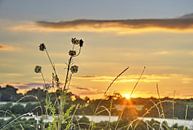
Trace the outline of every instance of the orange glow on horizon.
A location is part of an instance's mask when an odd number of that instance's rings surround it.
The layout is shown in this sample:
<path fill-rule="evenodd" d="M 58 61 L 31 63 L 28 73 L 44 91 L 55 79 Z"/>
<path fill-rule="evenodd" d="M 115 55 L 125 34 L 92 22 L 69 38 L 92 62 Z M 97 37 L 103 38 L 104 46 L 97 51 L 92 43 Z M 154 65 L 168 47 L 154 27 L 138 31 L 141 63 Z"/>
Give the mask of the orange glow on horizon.
<path fill-rule="evenodd" d="M 122 95 L 121 93 L 122 97 L 126 98 L 127 100 L 131 99 L 130 94 L 128 93 L 122 93 Z"/>

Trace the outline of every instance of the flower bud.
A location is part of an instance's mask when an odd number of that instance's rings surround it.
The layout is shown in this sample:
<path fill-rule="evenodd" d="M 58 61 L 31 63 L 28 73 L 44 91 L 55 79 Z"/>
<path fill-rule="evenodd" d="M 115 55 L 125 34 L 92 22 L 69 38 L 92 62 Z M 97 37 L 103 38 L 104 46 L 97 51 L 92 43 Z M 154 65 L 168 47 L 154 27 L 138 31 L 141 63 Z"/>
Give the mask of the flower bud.
<path fill-rule="evenodd" d="M 46 45 L 45 47 L 44 43 L 41 43 L 39 47 L 40 52 L 41 51 L 44 51 L 46 49 Z"/>
<path fill-rule="evenodd" d="M 70 69 L 72 73 L 77 73 L 78 71 L 78 66 L 77 65 L 73 65 L 73 67 L 72 65 Z"/>
<path fill-rule="evenodd" d="M 81 41 L 75 38 L 71 38 L 73 39 L 71 40 L 72 44 L 77 45 L 79 45 L 80 42 Z"/>
<path fill-rule="evenodd" d="M 76 55 L 76 51 L 72 50 L 70 50 L 69 53 L 70 56 L 75 56 Z"/>
<path fill-rule="evenodd" d="M 34 71 L 36 72 L 34 73 L 41 73 L 41 71 L 42 67 L 40 66 L 36 66 Z"/>
<path fill-rule="evenodd" d="M 81 48 L 83 46 L 83 42 L 85 42 L 81 39 L 79 44 Z"/>

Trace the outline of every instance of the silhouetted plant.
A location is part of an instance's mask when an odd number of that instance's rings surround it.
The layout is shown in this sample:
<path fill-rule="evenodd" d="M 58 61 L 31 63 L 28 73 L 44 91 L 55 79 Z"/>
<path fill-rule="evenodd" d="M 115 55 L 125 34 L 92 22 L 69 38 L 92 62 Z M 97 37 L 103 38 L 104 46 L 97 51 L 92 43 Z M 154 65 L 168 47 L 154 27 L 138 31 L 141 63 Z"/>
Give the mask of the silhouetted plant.
<path fill-rule="evenodd" d="M 58 96 L 57 94 L 56 104 L 58 107 L 58 116 L 56 119 L 56 110 L 53 103 L 50 99 L 50 97 L 47 93 L 45 103 L 45 108 L 46 114 L 50 114 L 48 113 L 51 112 L 53 118 L 53 122 L 47 127 L 50 129 L 56 129 L 60 130 L 64 128 L 63 127 L 64 122 L 68 122 L 66 125 L 66 128 L 64 129 L 68 129 L 70 128 L 70 124 L 67 124 L 70 123 L 69 119 L 67 119 L 70 113 L 74 110 L 75 106 L 72 106 L 67 109 L 65 113 L 64 110 L 66 103 L 66 94 L 68 90 L 69 86 L 66 85 L 70 84 L 70 83 L 72 76 L 72 74 L 74 74 L 78 72 L 78 66 L 73 64 L 72 63 L 73 58 L 77 57 L 80 53 L 83 46 L 83 40 L 81 39 L 72 38 L 71 43 L 72 41 L 72 49 L 70 49 L 68 54 L 70 56 L 68 60 L 67 69 L 64 84 L 63 88 L 61 85 L 60 80 L 57 74 L 55 66 L 48 52 L 45 44 L 43 43 L 42 42 L 39 46 L 39 50 L 41 51 L 45 51 L 53 70 L 52 77 L 52 87 L 57 87 L 59 94 Z M 46 84 L 46 82 L 44 76 L 42 72 L 42 67 L 38 65 L 35 68 L 35 72 L 38 73 L 40 73 L 44 82 L 44 87 L 47 91 L 49 88 Z"/>

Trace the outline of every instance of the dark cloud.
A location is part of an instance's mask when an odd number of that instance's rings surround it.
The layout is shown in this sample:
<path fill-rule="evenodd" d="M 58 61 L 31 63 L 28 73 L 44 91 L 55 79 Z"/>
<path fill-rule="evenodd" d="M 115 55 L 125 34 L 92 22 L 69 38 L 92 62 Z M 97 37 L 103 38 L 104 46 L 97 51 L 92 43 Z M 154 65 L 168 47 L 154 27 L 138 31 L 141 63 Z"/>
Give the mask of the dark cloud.
<path fill-rule="evenodd" d="M 191 14 L 187 14 L 180 17 L 178 18 L 185 19 L 193 19 L 193 13 L 189 13 Z"/>
<path fill-rule="evenodd" d="M 80 87 L 76 87 L 76 89 L 80 90 L 84 90 L 89 91 L 89 89 L 87 88 Z"/>
<path fill-rule="evenodd" d="M 114 28 L 114 27 L 118 28 L 133 29 L 137 29 L 153 27 L 171 29 L 180 29 L 180 30 L 193 28 L 193 19 L 189 18 L 186 19 L 182 18 L 175 18 L 173 19 L 137 19 L 119 20 L 83 20 L 65 21 L 55 22 L 41 21 L 37 22 L 38 25 L 46 28 L 65 29 L 73 28 L 90 27 L 95 29 L 108 28 Z"/>
<path fill-rule="evenodd" d="M 90 75 L 83 75 L 81 76 L 76 77 L 79 78 L 87 78 L 85 79 L 90 78 L 94 78 L 98 76 Z"/>
<path fill-rule="evenodd" d="M 13 86 L 19 89 L 27 89 L 38 88 L 38 87 L 42 88 L 44 85 L 44 83 L 24 83 L 17 82 L 13 83 L 1 83 L 0 86 L 4 86 L 9 85 Z M 50 85 L 52 84 L 48 84 L 46 85 Z"/>
<path fill-rule="evenodd" d="M 80 95 L 91 95 L 102 94 L 105 92 L 96 88 L 90 88 L 86 87 L 88 88 L 83 87 L 85 88 L 81 87 L 75 87 L 75 89 L 79 92 L 76 92 Z"/>
<path fill-rule="evenodd" d="M 84 76 L 79 76 L 81 77 L 92 78 L 97 76 L 91 75 L 82 75 Z"/>

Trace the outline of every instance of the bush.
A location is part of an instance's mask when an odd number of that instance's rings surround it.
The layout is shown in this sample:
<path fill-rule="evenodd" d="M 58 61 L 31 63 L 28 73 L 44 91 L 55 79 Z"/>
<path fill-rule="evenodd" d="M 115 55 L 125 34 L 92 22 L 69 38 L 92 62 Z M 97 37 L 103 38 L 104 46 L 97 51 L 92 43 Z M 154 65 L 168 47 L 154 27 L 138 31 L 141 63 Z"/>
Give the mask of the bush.
<path fill-rule="evenodd" d="M 25 112 L 24 106 L 20 104 L 17 104 L 11 107 L 11 109 L 12 113 L 17 114 L 24 114 Z"/>

